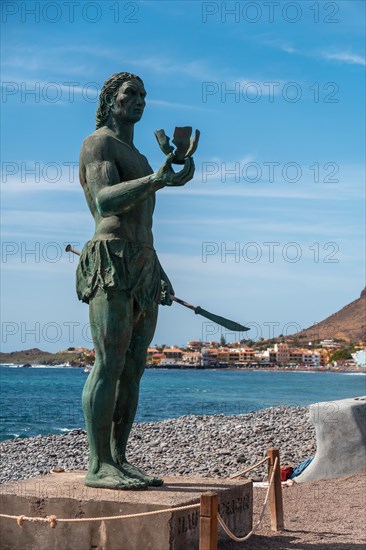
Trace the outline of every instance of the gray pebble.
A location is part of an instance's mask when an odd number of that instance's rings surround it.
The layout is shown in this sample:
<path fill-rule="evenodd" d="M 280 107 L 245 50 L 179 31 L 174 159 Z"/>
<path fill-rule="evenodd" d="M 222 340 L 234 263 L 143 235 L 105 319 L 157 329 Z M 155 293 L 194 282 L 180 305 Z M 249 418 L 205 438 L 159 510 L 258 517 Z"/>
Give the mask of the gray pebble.
<path fill-rule="evenodd" d="M 128 447 L 128 459 L 149 473 L 174 476 L 180 475 L 225 478 L 255 463 L 261 460 L 270 446 L 280 449 L 281 464 L 295 466 L 316 452 L 314 427 L 310 424 L 308 407 L 290 407 L 282 406 L 252 413 L 234 416 L 215 415 L 209 416 L 188 416 L 157 422 L 134 424 Z M 54 467 L 63 467 L 66 471 L 88 469 L 88 450 L 85 430 L 75 429 L 66 434 L 41 436 L 30 438 L 7 440 L 0 443 L 1 466 L 0 482 L 4 483 L 46 474 Z M 248 472 L 247 476 L 260 481 L 267 478 L 267 465 L 263 464 L 255 470 Z"/>

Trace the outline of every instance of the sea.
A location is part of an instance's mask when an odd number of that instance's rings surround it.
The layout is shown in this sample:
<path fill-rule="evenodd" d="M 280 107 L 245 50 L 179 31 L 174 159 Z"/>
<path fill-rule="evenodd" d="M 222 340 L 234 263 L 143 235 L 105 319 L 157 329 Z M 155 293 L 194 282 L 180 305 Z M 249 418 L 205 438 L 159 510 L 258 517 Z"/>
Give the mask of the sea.
<path fill-rule="evenodd" d="M 141 422 L 159 421 L 186 415 L 203 415 L 212 414 L 235 415 L 283 405 L 296 407 L 324 401 L 330 401 L 366 395 L 366 375 L 361 373 L 310 372 L 292 371 L 226 370 L 176 370 L 148 369 L 141 380 L 140 398 L 136 421 Z M 0 440 L 64 433 L 76 428 L 85 428 L 81 405 L 82 389 L 88 375 L 80 368 L 34 366 L 30 369 L 9 366 L 0 366 Z"/>

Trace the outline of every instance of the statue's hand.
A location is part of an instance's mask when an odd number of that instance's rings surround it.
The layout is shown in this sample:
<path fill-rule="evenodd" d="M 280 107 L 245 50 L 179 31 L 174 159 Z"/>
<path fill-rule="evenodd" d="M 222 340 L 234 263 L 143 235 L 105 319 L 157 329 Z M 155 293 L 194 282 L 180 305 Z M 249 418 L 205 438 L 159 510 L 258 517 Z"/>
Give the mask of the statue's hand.
<path fill-rule="evenodd" d="M 164 186 L 182 186 L 184 185 L 193 178 L 195 168 L 193 158 L 189 157 L 186 158 L 182 170 L 176 173 L 172 168 L 173 154 L 168 154 L 165 161 L 155 174 L 156 181 Z"/>
<path fill-rule="evenodd" d="M 175 294 L 174 290 L 170 281 L 167 277 L 166 279 L 161 279 L 161 305 L 172 305 L 172 301 L 171 296 Z"/>

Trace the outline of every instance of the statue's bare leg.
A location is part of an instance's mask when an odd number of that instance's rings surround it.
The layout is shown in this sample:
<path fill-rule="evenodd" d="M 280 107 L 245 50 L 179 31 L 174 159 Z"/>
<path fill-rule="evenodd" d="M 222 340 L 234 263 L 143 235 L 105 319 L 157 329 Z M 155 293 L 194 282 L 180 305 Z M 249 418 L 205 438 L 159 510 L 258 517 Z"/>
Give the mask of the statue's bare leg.
<path fill-rule="evenodd" d="M 151 308 L 146 311 L 142 312 L 135 305 L 134 318 L 134 328 L 130 347 L 126 355 L 125 365 L 119 380 L 117 387 L 117 397 L 111 441 L 112 455 L 114 459 L 123 469 L 141 481 L 146 482 L 151 486 L 159 486 L 163 484 L 163 480 L 149 475 L 139 468 L 129 463 L 126 457 L 126 448 L 128 439 L 135 416 L 138 403 L 140 380 L 146 366 L 147 349 L 154 335 L 156 324 L 158 306 L 154 304 Z"/>
<path fill-rule="evenodd" d="M 127 351 L 129 347 L 133 328 L 133 301 L 123 293 L 116 293 L 107 298 L 106 294 L 100 290 L 92 299 L 89 306 L 91 329 L 96 352 L 96 361 L 84 387 L 82 399 L 90 452 L 89 468 L 85 481 L 86 486 L 119 489 L 139 489 L 146 488 L 148 483 L 133 476 L 114 461 L 112 457 L 110 444 L 113 415 L 115 405 L 117 384 L 123 370 Z"/>

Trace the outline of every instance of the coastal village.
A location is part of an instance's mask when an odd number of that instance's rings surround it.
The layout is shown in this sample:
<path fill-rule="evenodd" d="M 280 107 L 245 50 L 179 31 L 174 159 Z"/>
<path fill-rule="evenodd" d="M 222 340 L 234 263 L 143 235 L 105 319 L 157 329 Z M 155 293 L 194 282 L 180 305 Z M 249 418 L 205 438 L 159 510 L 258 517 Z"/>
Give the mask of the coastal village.
<path fill-rule="evenodd" d="M 220 342 L 213 341 L 207 342 L 196 340 L 189 341 L 185 346 L 174 346 L 156 345 L 148 349 L 147 362 L 147 368 L 175 369 L 180 368 L 197 368 L 201 369 L 210 368 L 273 369 L 282 368 L 300 370 L 353 370 L 366 369 L 366 343 L 362 341 L 350 344 L 344 341 L 332 339 L 326 339 L 316 343 L 310 342 L 297 347 L 292 339 L 281 342 L 264 340 L 256 342 L 252 341 L 243 341 L 228 343 L 222 338 Z M 61 355 L 79 353 L 83 367 L 86 361 L 92 363 L 95 356 L 95 351 L 82 347 L 59 351 Z"/>
<path fill-rule="evenodd" d="M 215 341 L 207 342 L 196 340 L 189 341 L 185 346 L 169 346 L 156 344 L 148 349 L 147 362 L 147 368 L 166 369 L 259 369 L 271 370 L 275 369 L 298 370 L 324 370 L 357 372 L 366 372 L 366 341 L 350 342 L 333 339 L 327 339 L 316 342 L 299 343 L 293 340 L 279 341 L 279 339 L 254 341 L 250 340 L 228 343 L 222 337 L 220 342 Z M 95 350 L 80 346 L 61 350 L 53 354 L 49 352 L 43 352 L 37 348 L 5 354 L 0 352 L 0 364 L 17 364 L 24 366 L 30 366 L 36 364 L 54 366 L 82 367 L 89 373 L 95 360 Z"/>
<path fill-rule="evenodd" d="M 183 345 L 174 345 L 156 344 L 148 348 L 147 361 L 147 368 L 176 369 L 190 368 L 195 369 L 215 368 L 226 369 L 264 369 L 325 370 L 366 372 L 366 349 L 365 330 L 366 288 L 364 288 L 358 298 L 317 324 L 293 335 L 281 335 L 275 338 L 254 340 L 243 340 L 228 343 L 222 334 L 220 341 L 210 341 L 192 340 Z M 6 353 L 0 352 L 0 364 L 14 364 L 29 366 L 36 364 L 45 365 L 60 365 L 85 368 L 89 372 L 95 360 L 95 350 L 80 346 L 67 348 L 54 353 L 43 351 L 37 348 Z"/>
<path fill-rule="evenodd" d="M 175 345 L 171 346 L 156 344 L 148 349 L 147 368 L 188 368 L 269 369 L 356 371 L 366 372 L 365 310 L 366 306 L 366 287 L 357 299 L 347 305 L 318 324 L 296 334 L 287 336 L 281 335 L 275 338 L 254 340 L 243 340 L 228 343 L 222 335 L 219 341 L 209 341 L 193 340 L 182 346 Z M 83 352 L 92 364 L 94 352 L 85 348 L 69 348 L 76 351 Z"/>
<path fill-rule="evenodd" d="M 268 342 L 249 342 L 250 346 L 237 342 L 227 344 L 223 341 L 219 342 L 203 342 L 199 340 L 189 341 L 184 349 L 177 346 L 167 347 L 158 346 L 148 349 L 147 367 L 176 368 L 262 368 L 316 369 L 335 368 L 364 368 L 366 361 L 366 350 L 364 344 L 360 342 L 354 347 L 355 351 L 351 353 L 344 349 L 344 344 L 330 339 L 322 341 L 315 347 L 310 341 L 306 347 L 296 347 L 290 342 L 275 343 L 272 347 L 268 347 Z"/>

